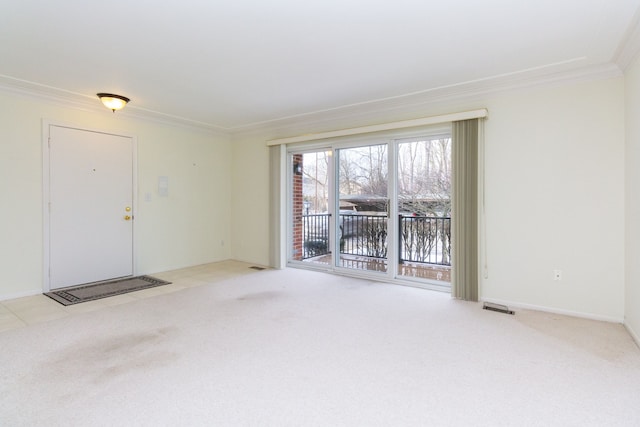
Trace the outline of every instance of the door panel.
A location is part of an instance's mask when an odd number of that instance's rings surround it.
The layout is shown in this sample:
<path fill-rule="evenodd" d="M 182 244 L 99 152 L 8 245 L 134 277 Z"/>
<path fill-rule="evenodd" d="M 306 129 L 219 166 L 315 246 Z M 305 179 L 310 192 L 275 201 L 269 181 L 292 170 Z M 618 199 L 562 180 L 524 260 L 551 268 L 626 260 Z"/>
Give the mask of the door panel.
<path fill-rule="evenodd" d="M 426 279 L 441 282 L 449 283 L 451 275 L 450 249 L 451 245 L 451 139 L 448 134 L 429 138 L 414 138 L 398 141 L 397 147 L 398 177 L 397 183 L 398 241 L 399 254 L 398 259 L 398 275 L 407 278 Z"/>
<path fill-rule="evenodd" d="M 49 152 L 49 189 L 50 201 L 49 224 L 49 249 L 50 285 L 51 289 L 133 275 L 133 143 L 132 138 L 51 125 L 50 129 Z"/>
<path fill-rule="evenodd" d="M 389 227 L 388 215 L 389 207 L 388 184 L 388 144 L 382 144 L 362 147 L 338 149 L 338 211 L 339 255 L 336 266 L 360 270 L 387 272 L 388 233 Z"/>

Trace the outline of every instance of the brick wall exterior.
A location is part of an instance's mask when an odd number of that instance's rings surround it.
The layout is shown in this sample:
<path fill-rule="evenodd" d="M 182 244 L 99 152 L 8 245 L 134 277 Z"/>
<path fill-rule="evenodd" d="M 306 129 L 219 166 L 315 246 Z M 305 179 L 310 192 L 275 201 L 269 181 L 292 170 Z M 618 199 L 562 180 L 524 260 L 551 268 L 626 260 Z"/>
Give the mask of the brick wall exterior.
<path fill-rule="evenodd" d="M 302 219 L 304 206 L 303 193 L 303 174 L 295 174 L 295 165 L 298 164 L 303 167 L 303 155 L 301 154 L 293 155 L 294 174 L 293 175 L 293 235 L 293 247 L 292 260 L 303 260 L 303 221 Z"/>

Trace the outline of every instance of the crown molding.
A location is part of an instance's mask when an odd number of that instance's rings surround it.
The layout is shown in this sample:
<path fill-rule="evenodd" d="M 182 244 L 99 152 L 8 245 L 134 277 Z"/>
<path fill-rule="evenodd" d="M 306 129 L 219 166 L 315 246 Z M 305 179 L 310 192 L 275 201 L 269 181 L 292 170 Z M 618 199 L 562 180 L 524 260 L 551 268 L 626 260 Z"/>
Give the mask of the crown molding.
<path fill-rule="evenodd" d="M 114 114 L 106 109 L 96 96 L 91 96 L 7 76 L 0 74 L 0 91 L 33 98 L 57 106 L 95 113 Z M 124 109 L 117 112 L 118 116 L 186 128 L 229 136 L 228 129 L 212 124 L 201 122 L 178 116 L 163 113 L 128 104 Z"/>
<path fill-rule="evenodd" d="M 539 87 L 619 77 L 623 73 L 620 66 L 614 62 L 575 67 L 576 63 L 583 62 L 583 57 L 555 64 L 426 90 L 410 94 L 312 112 L 256 123 L 226 128 L 216 125 L 146 109 L 130 104 L 116 114 L 126 117 L 193 129 L 226 136 L 267 135 L 271 138 L 279 138 L 311 131 L 318 132 L 349 127 L 365 126 L 384 122 L 405 120 L 430 114 L 451 104 L 468 104 L 479 103 L 476 107 L 482 107 L 482 100 L 489 94 Z M 0 91 L 34 97 L 59 106 L 106 114 L 110 114 L 95 97 L 18 79 L 0 74 Z M 640 48 L 640 26 L 636 28 L 627 40 L 635 40 L 636 34 Z M 620 56 L 621 61 L 629 53 L 632 48 L 629 42 Z"/>
<path fill-rule="evenodd" d="M 86 111 L 99 111 L 98 105 L 89 101 L 95 98 L 73 92 L 60 89 L 19 79 L 4 75 L 0 75 L 0 91 L 7 93 L 15 94 L 37 99 L 58 106 L 69 107 Z"/>
<path fill-rule="evenodd" d="M 636 12 L 613 58 L 613 60 L 624 72 L 640 54 L 640 7 Z"/>
<path fill-rule="evenodd" d="M 343 127 L 365 126 L 392 120 L 402 120 L 427 114 L 452 104 L 472 104 L 466 108 L 484 107 L 483 103 L 487 96 L 498 93 L 542 87 L 549 87 L 566 84 L 614 78 L 622 76 L 622 71 L 615 63 L 603 63 L 551 72 L 547 70 L 536 69 L 521 73 L 513 73 L 434 89 L 404 96 L 295 116 L 252 125 L 240 126 L 230 129 L 234 136 L 248 136 L 256 134 L 267 134 L 274 139 L 310 132 L 320 132 Z"/>

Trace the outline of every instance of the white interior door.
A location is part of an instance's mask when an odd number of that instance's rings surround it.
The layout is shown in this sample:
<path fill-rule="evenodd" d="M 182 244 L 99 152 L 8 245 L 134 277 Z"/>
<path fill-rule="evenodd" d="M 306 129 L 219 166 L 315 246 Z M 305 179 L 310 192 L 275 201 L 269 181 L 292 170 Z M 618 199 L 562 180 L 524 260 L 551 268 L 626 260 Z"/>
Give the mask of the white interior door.
<path fill-rule="evenodd" d="M 133 138 L 58 126 L 49 125 L 49 286 L 53 289 L 133 275 Z"/>

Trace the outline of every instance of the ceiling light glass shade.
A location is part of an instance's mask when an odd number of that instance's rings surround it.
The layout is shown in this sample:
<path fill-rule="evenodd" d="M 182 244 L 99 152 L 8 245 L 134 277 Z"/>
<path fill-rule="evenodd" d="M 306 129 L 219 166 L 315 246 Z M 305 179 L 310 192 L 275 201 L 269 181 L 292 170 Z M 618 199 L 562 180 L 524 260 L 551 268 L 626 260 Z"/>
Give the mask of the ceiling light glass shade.
<path fill-rule="evenodd" d="M 129 98 L 122 96 L 113 94 L 103 93 L 98 93 L 97 95 L 105 106 L 110 109 L 114 112 L 123 108 L 130 100 Z"/>

